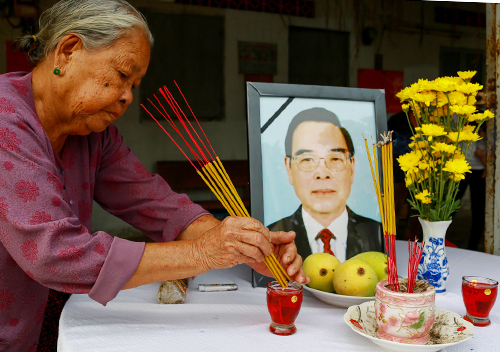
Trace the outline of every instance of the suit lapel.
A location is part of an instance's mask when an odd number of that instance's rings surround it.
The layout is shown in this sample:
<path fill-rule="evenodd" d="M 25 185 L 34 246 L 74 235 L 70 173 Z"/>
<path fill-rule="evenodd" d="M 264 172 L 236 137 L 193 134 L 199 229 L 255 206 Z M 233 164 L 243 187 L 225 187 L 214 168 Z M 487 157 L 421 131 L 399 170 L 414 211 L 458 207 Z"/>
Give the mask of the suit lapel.
<path fill-rule="evenodd" d="M 297 247 L 298 254 L 304 259 L 312 253 L 312 251 L 308 239 L 302 216 L 302 206 L 300 206 L 296 212 L 291 216 L 292 227 L 296 234 L 295 242 Z"/>

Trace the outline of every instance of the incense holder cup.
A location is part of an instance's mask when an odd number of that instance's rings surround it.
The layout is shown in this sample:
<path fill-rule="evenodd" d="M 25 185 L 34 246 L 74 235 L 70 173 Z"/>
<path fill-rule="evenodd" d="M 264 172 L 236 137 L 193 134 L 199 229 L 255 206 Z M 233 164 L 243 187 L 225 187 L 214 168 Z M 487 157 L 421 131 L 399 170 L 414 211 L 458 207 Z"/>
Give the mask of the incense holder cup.
<path fill-rule="evenodd" d="M 388 284 L 388 280 L 382 280 L 377 284 L 376 289 L 375 310 L 378 327 L 377 334 L 380 339 L 401 343 L 418 345 L 425 344 L 430 340 L 430 332 L 435 320 L 435 288 L 431 285 L 425 282 L 420 282 L 423 286 L 423 292 L 418 293 L 396 292 L 391 290 Z M 407 279 L 399 279 L 400 287 L 406 288 Z M 419 286 L 418 279 L 415 287 Z"/>
<path fill-rule="evenodd" d="M 270 314 L 272 322 L 269 329 L 273 334 L 285 336 L 294 334 L 296 331 L 295 320 L 300 310 L 303 298 L 303 289 L 302 285 L 295 283 L 289 283 L 287 287 L 283 287 L 276 281 L 267 283 L 267 302 L 268 310 Z"/>

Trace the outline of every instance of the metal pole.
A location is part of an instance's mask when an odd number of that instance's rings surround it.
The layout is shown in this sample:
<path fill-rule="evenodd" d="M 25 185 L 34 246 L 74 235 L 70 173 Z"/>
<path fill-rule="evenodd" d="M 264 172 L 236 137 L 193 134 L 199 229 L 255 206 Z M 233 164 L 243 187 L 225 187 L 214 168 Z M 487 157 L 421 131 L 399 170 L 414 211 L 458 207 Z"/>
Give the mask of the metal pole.
<path fill-rule="evenodd" d="M 495 157 L 500 154 L 500 136 L 497 135 L 497 122 L 499 117 L 495 115 L 495 118 L 487 122 L 487 151 L 486 174 L 486 194 L 485 217 L 485 252 L 491 254 L 500 255 L 500 184 L 499 180 L 500 174 L 500 158 Z M 486 65 L 487 71 L 486 102 L 487 108 L 496 115 L 498 111 L 497 106 L 497 98 L 500 92 L 500 44 L 500 6 L 494 3 L 490 3 L 486 5 L 486 26 L 487 46 Z M 495 194 L 499 194 L 499 201 L 495 201 Z"/>

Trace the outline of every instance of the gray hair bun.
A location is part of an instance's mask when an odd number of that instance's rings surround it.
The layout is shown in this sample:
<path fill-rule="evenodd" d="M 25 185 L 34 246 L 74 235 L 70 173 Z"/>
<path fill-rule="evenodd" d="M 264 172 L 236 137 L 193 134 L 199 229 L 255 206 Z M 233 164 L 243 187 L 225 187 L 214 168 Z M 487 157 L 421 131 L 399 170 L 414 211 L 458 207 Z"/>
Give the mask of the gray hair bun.
<path fill-rule="evenodd" d="M 34 65 L 38 64 L 52 52 L 63 37 L 68 34 L 74 34 L 81 39 L 86 50 L 93 51 L 108 48 L 129 31 L 135 29 L 142 31 L 148 37 L 151 47 L 154 41 L 144 16 L 125 0 L 61 0 L 41 14 L 39 21 L 39 32 L 33 35 L 28 33 L 16 39 L 15 44 L 18 50 L 28 53 L 29 58 Z"/>

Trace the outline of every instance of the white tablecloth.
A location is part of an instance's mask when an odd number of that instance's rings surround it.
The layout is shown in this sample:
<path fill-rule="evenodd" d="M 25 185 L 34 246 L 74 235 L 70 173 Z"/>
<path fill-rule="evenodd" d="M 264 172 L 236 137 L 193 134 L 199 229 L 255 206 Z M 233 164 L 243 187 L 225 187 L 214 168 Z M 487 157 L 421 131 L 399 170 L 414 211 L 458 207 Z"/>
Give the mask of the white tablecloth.
<path fill-rule="evenodd" d="M 60 320 L 58 350 L 62 352 L 103 351 L 272 351 L 380 351 L 376 345 L 353 331 L 343 322 L 344 309 L 327 305 L 305 291 L 303 305 L 296 321 L 297 333 L 288 337 L 276 336 L 269 332 L 270 317 L 267 310 L 265 288 L 252 288 L 251 283 L 251 270 L 243 265 L 231 269 L 215 270 L 191 280 L 186 302 L 178 305 L 161 305 L 157 303 L 157 293 L 160 283 L 147 285 L 133 289 L 123 291 L 105 307 L 83 295 L 73 295 L 66 304 Z M 500 279 L 500 257 L 482 253 L 446 247 L 450 270 L 446 294 L 437 296 L 436 303 L 438 307 L 464 315 L 465 310 L 461 295 L 461 276 L 466 275 L 477 275 Z M 500 349 L 500 305 L 496 304 L 489 316 L 493 323 L 487 327 L 475 327 L 474 338 L 449 348 L 445 351 L 494 351 Z M 237 283 L 238 291 L 222 292 L 197 292 L 199 283 Z M 400 275 L 406 277 L 407 243 L 398 240 L 398 270 Z"/>

